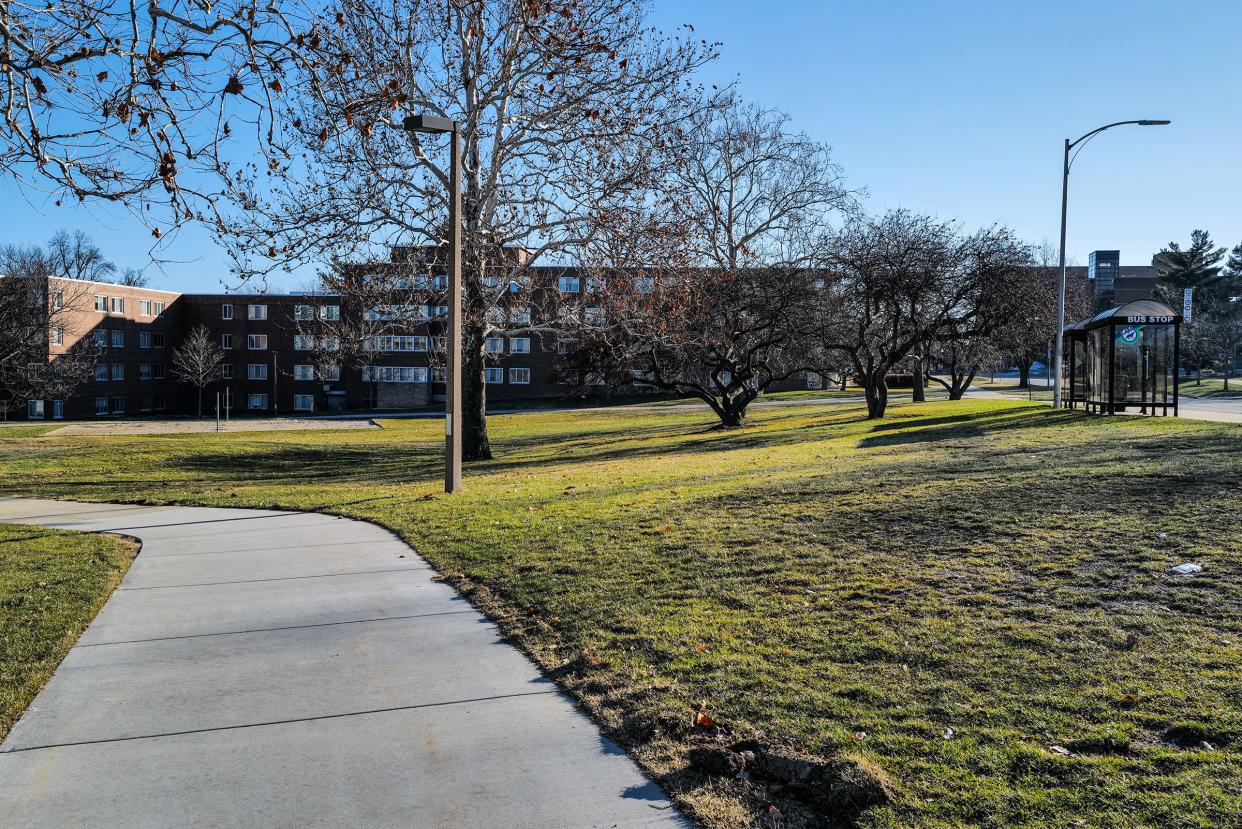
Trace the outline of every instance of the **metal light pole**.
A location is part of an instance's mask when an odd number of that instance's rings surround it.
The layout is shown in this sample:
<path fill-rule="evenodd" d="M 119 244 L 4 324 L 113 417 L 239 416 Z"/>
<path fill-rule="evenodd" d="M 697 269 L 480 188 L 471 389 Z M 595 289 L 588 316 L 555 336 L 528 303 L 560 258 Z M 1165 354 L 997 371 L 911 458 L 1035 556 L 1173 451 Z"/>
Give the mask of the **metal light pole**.
<path fill-rule="evenodd" d="M 461 143 L 459 123 L 450 119 L 436 116 L 414 115 L 403 119 L 403 128 L 409 131 L 424 133 L 446 133 L 452 136 L 449 207 L 449 223 L 450 227 L 448 321 L 446 342 L 445 489 L 448 494 L 462 491 L 462 442 L 461 433 L 462 407 L 462 281 L 461 266 L 462 248 L 461 225 Z"/>
<path fill-rule="evenodd" d="M 1060 408 L 1062 401 L 1062 380 L 1063 338 L 1065 322 L 1066 266 L 1066 238 L 1068 191 L 1069 174 L 1072 162 L 1077 153 L 1071 156 L 1071 151 L 1076 146 L 1083 145 L 1096 135 L 1110 128 L 1123 125 L 1155 126 L 1171 124 L 1169 120 L 1142 119 L 1116 122 L 1100 127 L 1085 134 L 1073 141 L 1065 139 L 1064 148 L 1062 210 L 1061 211 L 1059 280 L 1057 310 L 1058 325 L 1055 346 L 1054 386 L 1053 407 Z"/>

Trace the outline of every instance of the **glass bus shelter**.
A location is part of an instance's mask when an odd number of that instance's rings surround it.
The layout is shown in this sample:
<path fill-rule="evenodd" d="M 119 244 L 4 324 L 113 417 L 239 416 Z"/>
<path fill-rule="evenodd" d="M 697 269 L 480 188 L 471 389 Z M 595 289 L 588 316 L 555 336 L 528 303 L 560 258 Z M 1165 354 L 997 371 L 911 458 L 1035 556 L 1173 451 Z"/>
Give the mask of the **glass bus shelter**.
<path fill-rule="evenodd" d="M 1094 414 L 1112 414 L 1130 411 L 1151 415 L 1178 415 L 1178 377 L 1180 325 L 1183 318 L 1167 306 L 1154 300 L 1140 300 L 1107 310 L 1067 327 L 1064 332 L 1063 349 L 1067 357 L 1063 362 L 1063 406 L 1070 408 L 1081 407 Z"/>

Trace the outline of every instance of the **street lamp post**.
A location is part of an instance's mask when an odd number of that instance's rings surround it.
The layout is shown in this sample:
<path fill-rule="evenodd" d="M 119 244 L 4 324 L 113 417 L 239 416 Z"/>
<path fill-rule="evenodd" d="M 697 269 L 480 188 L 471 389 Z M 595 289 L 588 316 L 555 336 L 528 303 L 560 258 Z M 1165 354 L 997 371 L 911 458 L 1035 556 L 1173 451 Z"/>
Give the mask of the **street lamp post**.
<path fill-rule="evenodd" d="M 1062 403 L 1062 380 L 1063 338 L 1065 322 L 1066 276 L 1066 235 L 1069 173 L 1072 162 L 1077 153 L 1070 155 L 1074 147 L 1083 145 L 1096 135 L 1110 128 L 1123 125 L 1155 126 L 1171 124 L 1169 120 L 1142 119 L 1116 122 L 1100 127 L 1085 134 L 1073 141 L 1064 139 L 1063 185 L 1060 236 L 1059 277 L 1057 312 L 1058 326 L 1054 354 L 1054 384 L 1053 407 L 1060 408 Z"/>
<path fill-rule="evenodd" d="M 452 135 L 449 207 L 449 271 L 448 322 L 446 340 L 445 486 L 446 493 L 456 493 L 462 491 L 462 444 L 461 431 L 462 409 L 462 284 L 461 263 L 462 249 L 461 226 L 461 148 L 459 123 L 447 118 L 424 115 L 414 115 L 403 118 L 403 128 L 409 131 L 424 133 L 444 133 Z"/>

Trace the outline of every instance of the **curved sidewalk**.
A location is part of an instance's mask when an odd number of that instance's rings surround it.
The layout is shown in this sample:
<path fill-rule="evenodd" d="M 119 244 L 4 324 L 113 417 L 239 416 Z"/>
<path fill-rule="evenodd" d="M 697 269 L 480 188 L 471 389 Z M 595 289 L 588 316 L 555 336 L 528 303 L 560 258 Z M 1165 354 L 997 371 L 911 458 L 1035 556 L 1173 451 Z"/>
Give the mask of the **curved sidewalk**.
<path fill-rule="evenodd" d="M 656 786 L 519 652 L 499 639 L 497 630 L 396 536 L 371 524 L 317 514 L 216 508 L 127 506 L 0 498 L 0 521 L 133 535 L 144 543 L 127 576 L 0 748 L 0 826 L 10 827 L 468 827 L 520 828 L 686 827 Z"/>

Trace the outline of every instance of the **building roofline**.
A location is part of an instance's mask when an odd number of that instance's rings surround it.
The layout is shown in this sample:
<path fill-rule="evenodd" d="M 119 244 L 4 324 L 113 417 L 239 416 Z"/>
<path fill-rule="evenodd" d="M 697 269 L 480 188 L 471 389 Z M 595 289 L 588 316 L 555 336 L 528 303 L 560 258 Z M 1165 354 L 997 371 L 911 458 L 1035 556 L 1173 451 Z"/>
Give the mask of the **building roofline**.
<path fill-rule="evenodd" d="M 73 283 L 80 283 L 89 285 L 108 286 L 114 288 L 125 288 L 133 290 L 139 290 L 180 296 L 184 295 L 184 292 L 166 290 L 136 286 L 128 286 L 115 283 L 73 278 L 62 276 L 50 276 L 48 280 L 55 280 Z"/>

